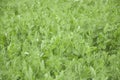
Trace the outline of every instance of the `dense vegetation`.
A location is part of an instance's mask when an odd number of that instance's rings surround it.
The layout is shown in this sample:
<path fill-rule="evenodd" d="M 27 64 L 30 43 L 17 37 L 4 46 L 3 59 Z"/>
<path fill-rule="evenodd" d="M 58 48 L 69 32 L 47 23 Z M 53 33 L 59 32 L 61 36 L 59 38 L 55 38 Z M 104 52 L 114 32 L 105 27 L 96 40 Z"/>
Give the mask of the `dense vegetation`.
<path fill-rule="evenodd" d="M 120 0 L 0 0 L 0 80 L 120 80 Z"/>

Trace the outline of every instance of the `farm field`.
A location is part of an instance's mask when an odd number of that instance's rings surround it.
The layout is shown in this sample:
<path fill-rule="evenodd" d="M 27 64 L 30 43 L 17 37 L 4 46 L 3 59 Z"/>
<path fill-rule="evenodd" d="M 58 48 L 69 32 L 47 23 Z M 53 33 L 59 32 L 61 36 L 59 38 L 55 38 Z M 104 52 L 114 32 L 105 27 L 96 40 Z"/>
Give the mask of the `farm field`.
<path fill-rule="evenodd" d="M 120 80 L 120 0 L 0 0 L 0 80 Z"/>

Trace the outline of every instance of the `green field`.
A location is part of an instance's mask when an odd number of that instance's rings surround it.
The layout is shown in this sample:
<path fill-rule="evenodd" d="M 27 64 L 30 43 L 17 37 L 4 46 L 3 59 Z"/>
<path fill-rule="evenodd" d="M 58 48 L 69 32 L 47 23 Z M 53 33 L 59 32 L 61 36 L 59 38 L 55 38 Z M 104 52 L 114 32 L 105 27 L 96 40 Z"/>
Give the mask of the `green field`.
<path fill-rule="evenodd" d="M 0 80 L 120 80 L 120 0 L 0 0 Z"/>

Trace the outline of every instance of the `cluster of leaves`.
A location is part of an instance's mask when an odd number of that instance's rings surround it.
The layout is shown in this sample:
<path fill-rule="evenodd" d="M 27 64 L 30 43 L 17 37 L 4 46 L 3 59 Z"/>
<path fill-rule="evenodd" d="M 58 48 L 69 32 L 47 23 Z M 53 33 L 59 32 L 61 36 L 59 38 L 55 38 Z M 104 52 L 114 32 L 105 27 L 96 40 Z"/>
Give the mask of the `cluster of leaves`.
<path fill-rule="evenodd" d="M 119 0 L 1 0 L 0 3 L 0 80 L 120 80 L 120 22 L 120 9 Z"/>

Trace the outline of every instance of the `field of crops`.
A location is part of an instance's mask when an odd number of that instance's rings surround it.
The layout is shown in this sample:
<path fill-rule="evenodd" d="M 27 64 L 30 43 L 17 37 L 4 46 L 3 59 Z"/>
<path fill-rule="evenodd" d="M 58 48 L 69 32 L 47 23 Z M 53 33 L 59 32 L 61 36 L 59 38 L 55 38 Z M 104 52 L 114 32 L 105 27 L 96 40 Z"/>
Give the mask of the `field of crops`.
<path fill-rule="evenodd" d="M 120 0 L 0 0 L 0 80 L 120 80 Z"/>

